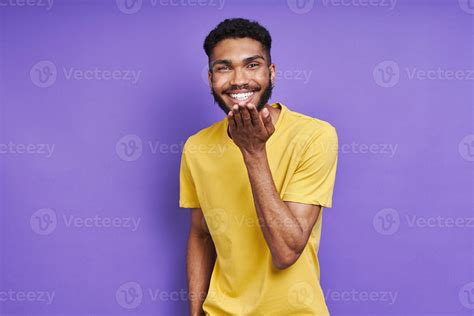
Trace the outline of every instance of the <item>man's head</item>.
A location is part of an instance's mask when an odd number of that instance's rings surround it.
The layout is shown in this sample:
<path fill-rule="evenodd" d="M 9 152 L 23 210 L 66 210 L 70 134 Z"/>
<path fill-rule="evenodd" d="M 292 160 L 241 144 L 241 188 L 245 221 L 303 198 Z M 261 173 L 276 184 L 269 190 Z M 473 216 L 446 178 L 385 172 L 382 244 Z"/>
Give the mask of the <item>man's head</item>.
<path fill-rule="evenodd" d="M 266 105 L 271 96 L 275 77 L 275 65 L 271 63 L 271 36 L 265 28 L 256 22 L 240 18 L 225 20 L 209 33 L 204 42 L 204 49 L 208 57 L 209 65 L 208 79 L 214 99 L 222 110 L 227 114 L 234 104 L 254 103 L 259 111 Z"/>

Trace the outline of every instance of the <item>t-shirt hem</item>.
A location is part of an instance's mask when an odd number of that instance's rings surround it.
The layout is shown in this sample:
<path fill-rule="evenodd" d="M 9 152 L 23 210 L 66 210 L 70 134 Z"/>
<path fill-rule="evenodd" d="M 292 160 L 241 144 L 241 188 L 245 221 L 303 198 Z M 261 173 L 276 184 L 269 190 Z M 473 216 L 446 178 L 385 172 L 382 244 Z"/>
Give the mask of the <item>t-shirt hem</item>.
<path fill-rule="evenodd" d="M 199 203 L 184 201 L 179 201 L 179 207 L 182 208 L 200 208 L 200 204 Z"/>
<path fill-rule="evenodd" d="M 328 201 L 320 199 L 310 198 L 296 194 L 292 194 L 286 193 L 283 196 L 282 200 L 287 201 L 301 203 L 306 204 L 319 205 L 326 208 L 331 208 L 332 206 L 332 201 Z"/>

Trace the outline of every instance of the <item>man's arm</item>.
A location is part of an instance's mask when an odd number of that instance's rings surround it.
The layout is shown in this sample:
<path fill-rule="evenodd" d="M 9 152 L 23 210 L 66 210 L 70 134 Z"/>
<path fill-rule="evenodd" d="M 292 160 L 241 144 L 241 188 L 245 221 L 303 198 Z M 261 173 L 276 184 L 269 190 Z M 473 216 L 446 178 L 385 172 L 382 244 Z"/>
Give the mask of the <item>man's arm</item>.
<path fill-rule="evenodd" d="M 272 261 L 277 268 L 284 269 L 292 265 L 300 256 L 306 245 L 314 225 L 320 213 L 320 206 L 316 205 L 288 202 L 283 202 L 276 191 L 266 153 L 266 142 L 275 130 L 269 112 L 264 108 L 259 114 L 254 104 L 243 105 L 239 104 L 233 106 L 228 115 L 229 125 L 229 131 L 233 140 L 241 150 L 248 173 L 257 214 L 264 237 L 272 255 Z"/>
<path fill-rule="evenodd" d="M 204 315 L 202 305 L 206 297 L 209 287 L 211 277 L 216 257 L 215 247 L 206 225 L 202 211 L 200 208 L 191 209 L 191 224 L 187 247 L 187 277 L 190 305 L 190 315 L 194 316 L 199 315 Z"/>
<path fill-rule="evenodd" d="M 306 245 L 314 225 L 316 222 L 320 212 L 320 206 L 293 202 L 285 202 L 281 200 L 276 190 L 267 158 L 266 151 L 256 154 L 244 154 L 244 159 L 247 169 L 252 189 L 253 196 L 258 218 L 261 225 L 263 234 L 271 252 L 274 265 L 279 269 L 284 269 L 292 265 L 299 257 L 303 251 Z"/>

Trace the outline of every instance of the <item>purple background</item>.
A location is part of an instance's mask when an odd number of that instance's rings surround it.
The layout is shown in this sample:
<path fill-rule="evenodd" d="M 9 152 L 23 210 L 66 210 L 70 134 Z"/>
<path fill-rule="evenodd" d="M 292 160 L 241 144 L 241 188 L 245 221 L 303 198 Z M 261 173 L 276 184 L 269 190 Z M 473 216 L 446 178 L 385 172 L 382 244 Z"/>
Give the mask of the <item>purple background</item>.
<path fill-rule="evenodd" d="M 295 111 L 328 121 L 338 130 L 340 149 L 333 208 L 325 211 L 320 254 L 322 286 L 332 315 L 474 315 L 474 217 L 473 38 L 474 0 L 445 1 L 395 1 L 395 7 L 377 6 L 378 0 L 312 1 L 254 1 L 226 0 L 221 8 L 216 0 L 138 1 L 128 11 L 120 1 L 54 1 L 52 8 L 35 4 L 20 6 L 22 0 L 0 0 L 0 100 L 1 104 L 0 163 L 1 179 L 0 202 L 0 313 L 6 315 L 184 315 L 188 310 L 186 295 L 185 253 L 190 211 L 178 208 L 180 148 L 188 136 L 222 118 L 224 114 L 212 100 L 205 78 L 206 57 L 201 46 L 204 38 L 215 25 L 226 17 L 245 17 L 258 20 L 270 30 L 274 41 L 272 54 L 278 73 L 272 102 L 280 102 Z M 128 80 L 133 71 L 137 81 Z M 46 293 L 55 296 L 48 303 Z M 85 219 L 99 217 L 95 223 Z"/>

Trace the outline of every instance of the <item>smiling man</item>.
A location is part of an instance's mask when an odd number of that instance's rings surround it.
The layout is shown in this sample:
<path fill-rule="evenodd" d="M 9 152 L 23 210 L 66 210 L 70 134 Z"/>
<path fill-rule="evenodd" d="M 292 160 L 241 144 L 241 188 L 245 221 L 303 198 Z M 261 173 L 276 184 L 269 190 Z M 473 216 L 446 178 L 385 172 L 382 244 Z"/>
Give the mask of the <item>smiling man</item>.
<path fill-rule="evenodd" d="M 279 103 L 268 104 L 275 81 L 275 65 L 271 60 L 271 37 L 268 31 L 258 23 L 244 19 L 227 19 L 220 23 L 205 39 L 204 47 L 209 63 L 209 81 L 215 101 L 226 114 L 225 118 L 189 137 L 184 145 L 180 173 L 180 207 L 191 209 L 191 224 L 188 241 L 187 258 L 188 285 L 191 315 L 329 315 L 320 284 L 320 270 L 317 256 L 320 240 L 323 208 L 331 208 L 337 161 L 337 135 L 334 127 L 327 122 L 298 113 Z M 223 145 L 223 152 L 201 150 Z"/>

